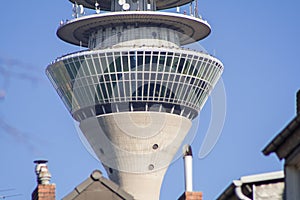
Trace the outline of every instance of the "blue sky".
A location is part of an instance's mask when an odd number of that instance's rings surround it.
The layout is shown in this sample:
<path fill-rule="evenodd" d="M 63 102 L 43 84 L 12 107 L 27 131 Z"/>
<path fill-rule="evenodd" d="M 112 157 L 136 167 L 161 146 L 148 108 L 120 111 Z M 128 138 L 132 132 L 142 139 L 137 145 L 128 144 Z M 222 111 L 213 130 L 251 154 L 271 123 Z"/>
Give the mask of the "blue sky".
<path fill-rule="evenodd" d="M 215 199 L 233 180 L 245 175 L 274 171 L 282 169 L 282 164 L 274 155 L 266 157 L 260 152 L 266 145 L 296 114 L 295 95 L 300 86 L 299 76 L 300 68 L 297 60 L 299 56 L 300 32 L 300 1 L 292 0 L 286 2 L 277 0 L 253 1 L 232 0 L 222 1 L 210 0 L 200 1 L 200 13 L 212 26 L 212 34 L 199 43 L 223 62 L 225 69 L 222 77 L 225 85 L 227 100 L 227 111 L 225 124 L 220 138 L 212 152 L 205 159 L 194 158 L 194 189 L 204 192 L 204 199 Z M 73 120 L 49 82 L 44 72 L 47 65 L 57 57 L 71 52 L 78 51 L 79 47 L 72 46 L 59 40 L 55 33 L 61 19 L 70 19 L 72 6 L 67 0 L 39 1 L 41 2 L 15 1 L 3 1 L 0 16 L 0 44 L 0 70 L 5 69 L 13 72 L 9 76 L 0 71 L 0 91 L 5 91 L 5 97 L 0 99 L 0 154 L 1 161 L 0 170 L 0 195 L 20 193 L 24 195 L 10 198 L 17 200 L 31 199 L 30 195 L 36 185 L 33 160 L 40 158 L 48 159 L 53 182 L 57 185 L 57 199 L 61 199 L 86 178 L 95 168 L 104 171 L 100 163 L 89 154 L 81 143 L 74 126 Z M 165 177 L 161 193 L 161 199 L 177 199 L 184 191 L 182 159 L 180 159 L 171 165 Z M 208 102 L 201 114 L 198 133 L 193 144 L 193 151 L 198 153 L 208 126 L 210 115 L 210 103 Z M 16 189 L 2 192 L 1 189 Z M 6 126 L 11 125 L 16 129 Z"/>

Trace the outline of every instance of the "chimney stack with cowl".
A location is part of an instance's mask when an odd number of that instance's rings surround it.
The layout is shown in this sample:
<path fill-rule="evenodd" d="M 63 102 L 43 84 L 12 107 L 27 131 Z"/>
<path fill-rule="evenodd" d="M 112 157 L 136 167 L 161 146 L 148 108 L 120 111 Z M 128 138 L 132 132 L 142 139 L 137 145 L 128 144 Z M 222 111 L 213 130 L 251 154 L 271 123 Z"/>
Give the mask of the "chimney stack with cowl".
<path fill-rule="evenodd" d="M 49 161 L 43 160 L 37 160 L 33 162 L 36 164 L 35 168 L 35 172 L 37 176 L 37 184 L 38 184 L 35 190 L 33 191 L 32 196 L 32 200 L 55 200 L 55 192 L 56 188 L 55 184 L 51 184 L 50 182 L 51 178 L 51 175 L 48 169 L 47 162 Z"/>

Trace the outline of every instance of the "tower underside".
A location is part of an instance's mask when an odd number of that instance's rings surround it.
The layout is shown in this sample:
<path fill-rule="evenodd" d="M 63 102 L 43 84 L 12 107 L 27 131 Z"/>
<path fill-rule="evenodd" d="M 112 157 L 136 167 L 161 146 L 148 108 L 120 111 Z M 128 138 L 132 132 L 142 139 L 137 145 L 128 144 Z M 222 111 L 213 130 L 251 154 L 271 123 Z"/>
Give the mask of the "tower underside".
<path fill-rule="evenodd" d="M 89 142 L 94 151 L 105 167 L 111 180 L 115 182 L 138 199 L 140 199 L 147 194 L 147 199 L 159 199 L 160 188 L 165 172 L 189 130 L 191 126 L 191 121 L 184 117 L 172 114 L 153 112 L 122 112 L 124 113 L 102 115 L 98 117 L 86 119 L 81 122 L 80 128 Z"/>

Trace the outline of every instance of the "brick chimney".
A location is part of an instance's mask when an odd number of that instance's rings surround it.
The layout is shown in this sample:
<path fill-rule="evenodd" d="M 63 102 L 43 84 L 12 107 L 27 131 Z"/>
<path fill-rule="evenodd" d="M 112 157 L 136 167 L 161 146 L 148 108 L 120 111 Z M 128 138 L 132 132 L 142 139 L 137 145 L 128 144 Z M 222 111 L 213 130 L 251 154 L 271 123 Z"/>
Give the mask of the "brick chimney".
<path fill-rule="evenodd" d="M 185 191 L 187 192 L 184 192 L 180 198 L 177 200 L 203 200 L 202 196 L 202 192 L 191 192 Z"/>
<path fill-rule="evenodd" d="M 36 164 L 35 170 L 37 177 L 37 186 L 35 190 L 33 191 L 32 196 L 32 200 L 55 200 L 55 194 L 56 188 L 55 184 L 52 184 L 50 183 L 51 175 L 48 169 L 47 162 L 46 160 L 37 160 L 33 162 Z"/>

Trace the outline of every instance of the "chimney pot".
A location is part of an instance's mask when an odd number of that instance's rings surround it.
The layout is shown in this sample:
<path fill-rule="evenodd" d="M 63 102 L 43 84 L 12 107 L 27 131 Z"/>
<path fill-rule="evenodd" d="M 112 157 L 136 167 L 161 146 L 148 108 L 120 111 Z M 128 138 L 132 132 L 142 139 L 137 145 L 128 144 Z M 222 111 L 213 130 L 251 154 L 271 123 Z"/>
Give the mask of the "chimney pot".
<path fill-rule="evenodd" d="M 36 163 L 35 172 L 37 176 L 37 180 L 38 184 L 47 185 L 45 184 L 50 184 L 51 176 L 51 175 L 48 169 L 47 162 L 49 161 L 45 160 L 38 160 L 34 161 L 35 165 Z"/>

